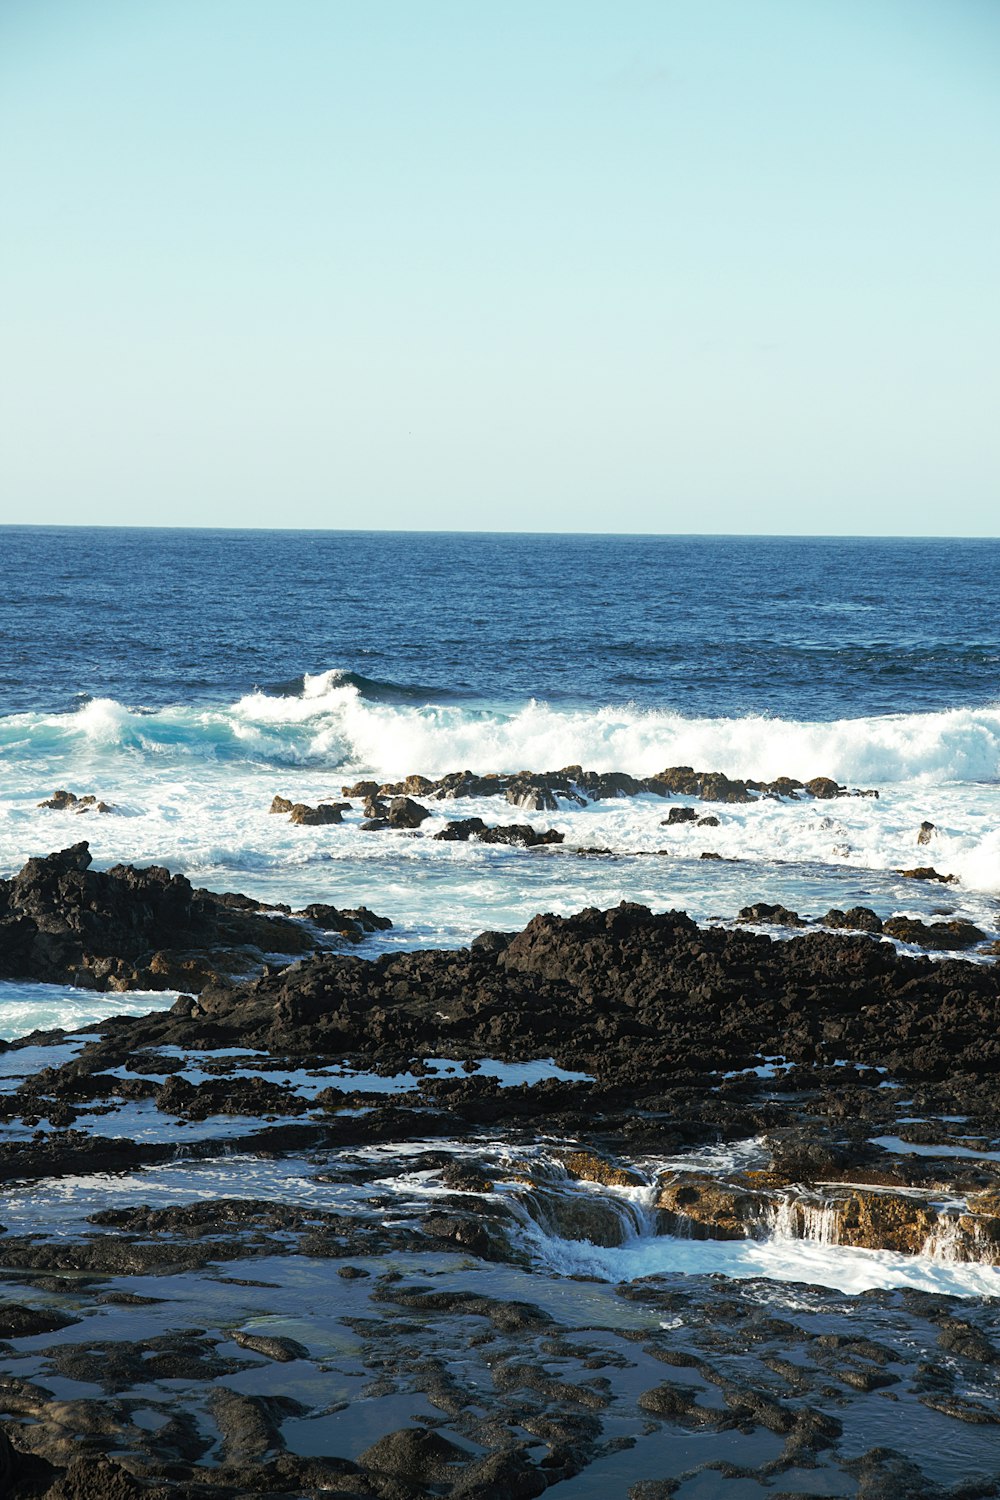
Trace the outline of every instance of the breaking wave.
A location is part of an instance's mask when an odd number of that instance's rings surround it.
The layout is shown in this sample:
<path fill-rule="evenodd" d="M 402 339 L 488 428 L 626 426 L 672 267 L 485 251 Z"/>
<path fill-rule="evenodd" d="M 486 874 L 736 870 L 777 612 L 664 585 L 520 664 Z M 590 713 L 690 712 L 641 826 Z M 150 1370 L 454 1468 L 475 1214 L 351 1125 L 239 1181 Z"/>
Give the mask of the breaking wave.
<path fill-rule="evenodd" d="M 151 711 L 106 698 L 91 699 L 70 714 L 17 714 L 0 719 L 0 754 L 11 760 L 76 758 L 81 751 L 156 757 L 175 757 L 368 772 L 391 778 L 417 770 L 432 775 L 467 767 L 478 770 L 556 769 L 575 762 L 596 770 L 625 770 L 641 776 L 682 764 L 748 777 L 831 775 L 853 785 L 877 785 L 925 778 L 940 782 L 1000 782 L 1000 706 L 826 721 L 793 720 L 754 715 L 728 718 L 688 717 L 668 707 L 647 710 L 630 704 L 588 708 L 556 707 L 536 699 L 510 710 L 476 706 L 455 696 L 333 670 L 252 692 L 230 705 L 182 704 Z"/>

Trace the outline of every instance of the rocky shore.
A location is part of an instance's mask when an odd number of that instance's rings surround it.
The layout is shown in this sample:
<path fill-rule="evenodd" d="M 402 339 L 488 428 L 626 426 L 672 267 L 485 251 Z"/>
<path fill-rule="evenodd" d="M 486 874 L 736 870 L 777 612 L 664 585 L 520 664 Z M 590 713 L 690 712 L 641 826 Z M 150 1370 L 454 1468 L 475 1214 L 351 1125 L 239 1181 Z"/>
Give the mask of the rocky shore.
<path fill-rule="evenodd" d="M 0 977 L 94 987 L 181 990 L 176 1004 L 140 1017 L 110 1016 L 78 1033 L 36 1033 L 0 1051 L 3 1300 L 0 1307 L 0 1491 L 13 1497 L 271 1496 L 460 1497 L 734 1495 L 985 1498 L 1000 1486 L 1000 1304 L 903 1288 L 849 1296 L 828 1287 L 689 1274 L 635 1279 L 636 1245 L 753 1246 L 775 1238 L 985 1270 L 1000 1263 L 1000 982 L 982 932 L 950 921 L 895 926 L 860 907 L 809 922 L 783 907 L 748 906 L 733 927 L 700 927 L 682 912 L 653 913 L 639 904 L 533 919 L 520 933 L 484 932 L 469 948 L 363 957 L 365 935 L 387 923 L 364 908 L 287 910 L 201 890 L 163 869 L 94 871 L 81 843 L 0 882 Z M 349 793 L 407 798 L 449 792 L 406 784 Z"/>

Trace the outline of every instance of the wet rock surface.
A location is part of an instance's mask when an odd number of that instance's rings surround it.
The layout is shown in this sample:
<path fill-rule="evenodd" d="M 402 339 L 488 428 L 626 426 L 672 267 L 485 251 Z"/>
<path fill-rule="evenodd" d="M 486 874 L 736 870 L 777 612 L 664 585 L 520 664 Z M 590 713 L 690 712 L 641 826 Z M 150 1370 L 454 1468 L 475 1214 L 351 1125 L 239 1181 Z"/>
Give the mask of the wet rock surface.
<path fill-rule="evenodd" d="M 126 864 L 95 872 L 87 841 L 28 862 L 14 878 L 0 881 L 0 977 L 67 984 L 99 990 L 198 988 L 225 975 L 245 974 L 262 965 L 267 954 L 299 955 L 324 946 L 316 934 L 287 916 L 287 908 L 268 908 L 236 892 L 221 894 L 193 888 L 186 877 L 156 866 L 141 869 Z M 338 914 L 336 929 L 360 938 L 370 928 L 358 915 Z"/>
<path fill-rule="evenodd" d="M 985 1268 L 1000 1263 L 1000 992 L 994 963 L 904 953 L 867 908 L 828 913 L 820 927 L 782 908 L 751 907 L 734 931 L 629 905 L 533 919 L 520 933 L 487 933 L 469 949 L 380 956 L 320 952 L 246 982 L 212 981 L 170 1010 L 16 1042 L 3 1053 L 0 1238 L 0 1470 L 10 1496 L 362 1496 L 390 1500 L 445 1496 L 762 1495 L 990 1495 L 1000 1486 L 1000 1303 L 905 1289 L 846 1294 L 804 1283 L 625 1271 L 637 1233 L 729 1247 L 784 1239 Z M 4 923 L 64 916 L 70 936 L 118 921 L 137 943 L 175 902 L 189 924 L 201 895 L 163 872 L 131 872 L 91 886 L 82 852 L 4 884 Z M 303 916 L 316 929 L 385 919 L 314 905 Z M 220 919 L 275 920 L 223 896 Z M 151 915 L 123 922 L 135 890 Z"/>

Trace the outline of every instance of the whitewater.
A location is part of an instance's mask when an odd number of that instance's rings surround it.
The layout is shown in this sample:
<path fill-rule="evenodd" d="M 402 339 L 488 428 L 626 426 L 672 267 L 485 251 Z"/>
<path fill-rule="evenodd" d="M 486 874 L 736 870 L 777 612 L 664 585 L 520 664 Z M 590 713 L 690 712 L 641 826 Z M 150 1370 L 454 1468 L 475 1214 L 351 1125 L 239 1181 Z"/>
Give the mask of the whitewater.
<path fill-rule="evenodd" d="M 415 947 L 455 948 L 485 930 L 515 931 L 540 912 L 568 913 L 630 900 L 726 926 L 751 902 L 777 902 L 810 917 L 859 905 L 920 918 L 961 917 L 1000 937 L 1000 643 L 992 601 L 993 544 L 884 544 L 636 538 L 519 539 L 140 533 L 74 533 L 74 568 L 65 568 L 66 535 L 41 529 L 0 530 L 10 588 L 0 611 L 0 875 L 11 876 L 28 858 L 87 839 L 96 866 L 164 864 L 200 885 L 290 904 L 370 905 L 394 923 L 365 942 L 364 957 Z M 997 1273 L 784 1239 L 704 1246 L 650 1234 L 639 1212 L 635 1232 L 614 1254 L 524 1221 L 525 1253 L 550 1272 L 608 1277 L 720 1271 L 731 1277 L 809 1278 L 848 1290 L 902 1284 L 982 1295 Z M 413 833 L 364 831 L 362 799 L 342 796 L 352 783 L 472 772 L 621 771 L 640 778 L 683 765 L 753 779 L 832 777 L 853 794 L 826 801 L 768 796 L 735 806 L 643 794 L 529 812 L 497 798 L 425 799 L 431 816 Z M 174 994 L 101 995 L 46 985 L 0 984 L 0 1037 L 15 1038 L 43 1026 L 75 1027 L 172 1005 Z M 434 840 L 449 819 L 471 817 L 558 829 L 564 843 L 535 850 Z M 276 794 L 295 802 L 352 801 L 341 825 L 302 827 L 268 811 Z M 110 814 L 40 807 L 59 788 L 105 800 Z M 242 1168 L 226 1174 L 227 1190 L 278 1190 Z M 662 825 L 671 807 L 686 805 L 718 822 Z M 925 864 L 954 879 L 947 884 L 905 878 L 900 871 Z M 181 1164 L 174 1172 L 178 1192 L 205 1182 Z M 87 1188 L 72 1182 L 55 1191 L 64 1205 Z"/>
<path fill-rule="evenodd" d="M 0 812 L 0 863 L 9 870 L 28 856 L 85 836 L 97 861 L 159 862 L 182 868 L 200 884 L 223 879 L 263 898 L 296 900 L 393 899 L 401 928 L 390 941 L 462 942 L 487 926 L 521 924 L 539 909 L 568 910 L 625 896 L 658 905 L 685 905 L 694 915 L 732 917 L 751 897 L 813 910 L 822 905 L 898 904 L 917 915 L 947 904 L 979 921 L 989 920 L 1000 885 L 1000 707 L 821 721 L 751 715 L 718 719 L 629 704 L 576 710 L 535 700 L 505 709 L 413 700 L 415 691 L 332 668 L 279 693 L 256 690 L 228 703 L 130 707 L 111 699 L 94 699 L 67 713 L 17 713 L 0 719 L 4 788 Z M 752 778 L 832 776 L 850 789 L 878 790 L 879 795 L 820 802 L 765 798 L 748 805 L 700 807 L 719 816 L 719 828 L 660 827 L 666 804 L 651 795 L 561 806 L 543 820 L 565 834 L 567 845 L 610 850 L 618 863 L 484 848 L 361 832 L 361 815 L 336 828 L 297 828 L 267 813 L 274 794 L 313 804 L 364 777 L 388 782 L 416 772 L 432 777 L 467 768 L 478 773 L 555 770 L 571 764 L 644 776 L 678 764 Z M 430 802 L 429 835 L 457 815 L 504 821 L 494 799 Z M 37 806 L 60 787 L 101 797 L 116 808 L 110 815 L 57 812 Z M 929 862 L 961 883 L 947 892 L 900 881 L 895 871 Z M 919 851 L 916 832 L 926 821 L 934 825 L 933 843 Z M 702 852 L 721 855 L 708 870 Z"/>

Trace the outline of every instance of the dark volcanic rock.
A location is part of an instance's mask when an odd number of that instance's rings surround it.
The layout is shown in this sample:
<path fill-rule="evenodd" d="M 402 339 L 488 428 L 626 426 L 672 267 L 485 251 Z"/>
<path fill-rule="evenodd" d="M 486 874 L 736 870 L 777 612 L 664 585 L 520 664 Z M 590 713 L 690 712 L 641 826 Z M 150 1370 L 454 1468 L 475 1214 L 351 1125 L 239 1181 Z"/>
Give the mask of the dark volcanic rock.
<path fill-rule="evenodd" d="M 53 1332 L 75 1323 L 77 1319 L 69 1315 L 4 1301 L 0 1305 L 0 1339 L 18 1338 Z"/>
<path fill-rule="evenodd" d="M 816 777 L 805 783 L 805 789 L 809 794 L 818 799 L 833 799 L 845 794 L 846 789 L 830 778 L 821 776 Z"/>
<path fill-rule="evenodd" d="M 481 843 L 515 845 L 530 848 L 542 845 L 563 843 L 565 835 L 554 829 L 550 829 L 543 834 L 526 824 L 491 826 L 476 835 Z"/>
<path fill-rule="evenodd" d="M 120 864 L 103 873 L 92 870 L 88 843 L 83 842 L 43 858 L 31 859 L 12 880 L 0 880 L 0 977 L 72 984 L 106 991 L 133 988 L 198 990 L 224 972 L 246 973 L 272 952 L 297 954 L 314 950 L 320 944 L 300 925 L 242 895 L 194 889 L 185 877 L 156 866 L 142 869 Z"/>
<path fill-rule="evenodd" d="M 45 800 L 38 804 L 38 808 L 61 811 L 71 810 L 76 813 L 96 812 L 106 814 L 114 812 L 116 808 L 99 799 L 95 794 L 76 795 L 71 791 L 60 789 L 54 792 L 51 798 Z"/>
<path fill-rule="evenodd" d="M 434 840 L 449 842 L 468 841 L 473 835 L 477 837 L 486 832 L 487 826 L 480 817 L 472 817 L 467 819 L 451 820 L 441 829 L 433 835 Z"/>
<path fill-rule="evenodd" d="M 767 923 L 784 926 L 803 927 L 807 924 L 797 913 L 779 904 L 757 903 L 739 910 L 738 920 L 742 922 L 755 923 Z"/>
<path fill-rule="evenodd" d="M 824 925 L 831 928 L 862 931 L 877 934 L 882 932 L 883 925 L 881 920 L 874 911 L 869 908 L 857 906 L 844 911 L 836 908 L 829 910 L 821 920 Z"/>
<path fill-rule="evenodd" d="M 343 1056 L 381 1051 L 398 1068 L 417 1055 L 550 1057 L 628 1088 L 632 1099 L 654 1092 L 669 1074 L 745 1068 L 762 1055 L 780 1054 L 798 1063 L 845 1057 L 922 1077 L 986 1076 L 1000 1064 L 1000 994 L 995 970 L 956 959 L 939 961 L 907 956 L 867 935 L 818 930 L 779 941 L 745 930 L 701 929 L 682 912 L 654 915 L 643 906 L 625 903 L 605 913 L 591 909 L 572 917 L 536 916 L 521 933 L 453 952 L 421 951 L 365 961 L 346 955 L 324 955 L 242 986 L 205 990 L 195 1013 L 158 1015 L 117 1023 L 129 1046 L 191 1045 L 273 1047 L 287 1053 Z M 194 1091 L 177 1104 L 190 1111 L 202 1097 Z M 506 1090 L 504 1109 L 512 1110 L 514 1091 Z"/>
<path fill-rule="evenodd" d="M 429 810 L 406 796 L 396 796 L 390 801 L 387 817 L 388 825 L 393 828 L 416 829 L 430 814 Z"/>
<path fill-rule="evenodd" d="M 564 835 L 553 828 L 544 833 L 539 833 L 528 824 L 502 825 L 486 825 L 478 816 L 467 819 L 451 821 L 433 836 L 435 840 L 451 842 L 460 841 L 464 842 L 474 837 L 482 843 L 516 845 L 528 848 L 548 844 L 563 843 Z"/>
<path fill-rule="evenodd" d="M 887 936 L 928 949 L 949 951 L 967 948 L 985 940 L 985 933 L 970 922 L 959 920 L 939 921 L 928 924 L 918 919 L 898 916 L 887 919 L 882 925 L 882 930 Z"/>
<path fill-rule="evenodd" d="M 347 802 L 337 802 L 330 799 L 324 799 L 315 807 L 302 803 L 295 803 L 280 795 L 275 795 L 269 809 L 270 814 L 288 814 L 290 823 L 302 826 L 323 826 L 343 823 L 343 811 L 350 810 L 351 804 Z"/>

